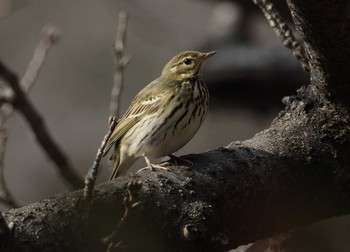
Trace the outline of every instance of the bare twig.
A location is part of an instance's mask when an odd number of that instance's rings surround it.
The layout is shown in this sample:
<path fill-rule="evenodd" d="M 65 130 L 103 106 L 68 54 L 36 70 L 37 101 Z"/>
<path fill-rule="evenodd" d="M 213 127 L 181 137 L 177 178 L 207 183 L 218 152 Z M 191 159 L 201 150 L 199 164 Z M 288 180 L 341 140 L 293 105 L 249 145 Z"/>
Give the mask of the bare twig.
<path fill-rule="evenodd" d="M 38 76 L 40 70 L 46 58 L 48 52 L 54 43 L 58 40 L 60 36 L 60 32 L 55 26 L 51 25 L 47 25 L 43 27 L 41 34 L 41 38 L 39 42 L 34 51 L 32 59 L 29 63 L 25 73 L 22 78 L 20 82 L 21 87 L 25 93 L 29 92 L 31 88 L 34 84 Z M 12 103 L 14 94 L 10 88 L 7 88 L 2 91 L 2 94 L 0 100 L 3 103 Z M 7 117 L 11 115 L 13 109 L 8 107 L 7 106 L 6 111 L 2 111 L 3 121 Z"/>
<path fill-rule="evenodd" d="M 19 84 L 18 77 L 14 74 L 0 62 L 0 76 L 9 84 L 11 91 L 11 97 L 4 96 L 4 101 L 6 97 L 12 106 L 13 105 L 18 111 L 20 111 L 27 120 L 36 136 L 38 141 L 52 161 L 56 164 L 60 174 L 71 188 L 76 189 L 83 185 L 83 180 L 74 172 L 63 153 L 54 141 L 47 130 L 43 120 L 26 96 L 26 92 L 28 92 L 36 80 L 39 72 L 46 57 L 48 51 L 56 40 L 57 41 L 59 37 L 58 29 L 54 26 L 48 25 L 43 28 L 41 39 L 35 50 L 32 58 L 22 79 Z M 12 107 L 7 107 L 1 106 L 2 115 L 0 120 L 4 121 L 12 112 Z"/>
<path fill-rule="evenodd" d="M 42 30 L 41 34 L 42 36 L 40 41 L 35 50 L 32 58 L 28 65 L 27 69 L 21 80 L 21 86 L 24 92 L 28 92 L 37 78 L 39 72 L 41 68 L 46 57 L 48 51 L 52 46 L 60 37 L 60 33 L 58 29 L 54 26 L 50 25 L 46 25 Z"/>
<path fill-rule="evenodd" d="M 7 188 L 4 177 L 4 158 L 7 140 L 7 131 L 4 125 L 7 118 L 12 114 L 13 110 L 12 104 L 14 100 L 14 92 L 9 88 L 3 88 L 0 99 L 1 104 L 0 105 L 0 155 L 0 202 L 10 207 L 17 207 L 18 205 L 11 194 Z M 37 78 L 40 69 L 46 57 L 47 53 L 53 44 L 59 37 L 58 30 L 53 26 L 45 26 L 42 31 L 41 38 L 34 52 L 33 56 L 21 81 L 21 86 L 24 91 L 28 92 L 33 85 Z"/>
<path fill-rule="evenodd" d="M 4 157 L 6 148 L 7 138 L 7 129 L 2 126 L 4 125 L 0 125 L 0 202 L 5 205 L 11 208 L 13 208 L 18 207 L 18 203 L 17 203 L 12 195 L 9 191 L 6 184 L 4 177 Z M 4 123 L 2 122 L 4 121 L 0 120 L 0 124 Z"/>
<path fill-rule="evenodd" d="M 303 46 L 298 42 L 289 26 L 287 24 L 283 19 L 281 15 L 274 5 L 270 0 L 253 0 L 254 3 L 261 9 L 267 20 L 269 24 L 274 30 L 277 35 L 282 41 L 284 45 L 288 48 L 292 50 L 294 57 L 300 62 L 302 67 L 305 72 L 310 73 L 310 68 L 309 63 L 306 55 L 303 49 Z"/>
<path fill-rule="evenodd" d="M 105 136 L 97 153 L 94 163 L 85 179 L 84 197 L 89 203 L 92 199 L 94 186 L 104 148 L 108 140 L 117 124 L 116 118 L 118 118 L 119 111 L 119 107 L 121 91 L 123 86 L 123 78 L 124 70 L 127 65 L 129 61 L 129 57 L 124 55 L 124 47 L 126 39 L 126 34 L 128 18 L 126 11 L 120 11 L 118 18 L 118 25 L 117 30 L 116 37 L 113 49 L 114 49 L 115 63 L 114 81 L 113 86 L 111 93 L 110 110 L 110 125 L 108 133 Z"/>
<path fill-rule="evenodd" d="M 59 172 L 66 182 L 69 187 L 76 189 L 83 185 L 83 180 L 75 172 L 71 167 L 67 159 L 62 151 L 54 141 L 49 133 L 43 120 L 41 116 L 34 107 L 30 101 L 21 87 L 19 83 L 18 77 L 12 72 L 0 61 L 0 75 L 6 82 L 10 86 L 14 93 L 14 96 L 12 104 L 17 110 L 21 112 L 26 119 L 30 125 L 38 141 L 49 157 L 56 165 Z"/>
<path fill-rule="evenodd" d="M 124 198 L 123 202 L 125 207 L 125 210 L 123 215 L 110 235 L 103 239 L 103 242 L 108 245 L 107 250 L 107 252 L 113 251 L 115 249 L 121 246 L 123 242 L 121 241 L 115 241 L 115 239 L 120 231 L 125 222 L 126 222 L 127 218 L 130 218 L 130 214 L 138 211 L 142 209 L 141 202 L 140 204 L 139 197 L 139 192 L 142 186 L 142 182 L 139 180 L 133 180 L 129 182 L 128 183 L 128 195 Z"/>
<path fill-rule="evenodd" d="M 124 11 L 120 11 L 118 18 L 118 24 L 115 41 L 113 49 L 114 49 L 115 63 L 114 82 L 111 94 L 110 109 L 110 115 L 119 118 L 119 109 L 120 97 L 121 91 L 123 87 L 123 83 L 124 77 L 123 78 L 124 69 L 130 61 L 129 57 L 124 55 L 124 51 L 126 38 L 127 25 L 128 21 L 128 14 Z"/>
<path fill-rule="evenodd" d="M 2 108 L 4 104 L 9 105 L 12 103 L 13 99 L 12 100 L 12 95 L 5 94 L 8 89 L 5 89 L 0 91 L 5 93 L 0 93 L 0 107 Z"/>
<path fill-rule="evenodd" d="M 84 199 L 89 202 L 92 200 L 93 193 L 93 189 L 95 184 L 96 177 L 98 172 L 98 170 L 103 153 L 103 151 L 106 145 L 109 138 L 113 132 L 118 122 L 115 117 L 111 117 L 110 120 L 109 130 L 107 134 L 105 136 L 98 151 L 92 167 L 86 177 L 85 182 L 84 195 Z"/>

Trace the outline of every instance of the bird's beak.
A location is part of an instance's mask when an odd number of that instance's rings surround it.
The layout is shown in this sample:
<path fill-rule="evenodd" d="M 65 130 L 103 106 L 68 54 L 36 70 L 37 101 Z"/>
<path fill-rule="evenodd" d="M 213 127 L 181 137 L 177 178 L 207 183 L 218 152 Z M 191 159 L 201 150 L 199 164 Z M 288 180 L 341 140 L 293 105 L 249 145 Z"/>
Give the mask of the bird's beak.
<path fill-rule="evenodd" d="M 210 51 L 212 52 L 204 53 L 203 56 L 203 61 L 207 60 L 209 58 L 215 54 L 216 54 L 216 51 Z"/>

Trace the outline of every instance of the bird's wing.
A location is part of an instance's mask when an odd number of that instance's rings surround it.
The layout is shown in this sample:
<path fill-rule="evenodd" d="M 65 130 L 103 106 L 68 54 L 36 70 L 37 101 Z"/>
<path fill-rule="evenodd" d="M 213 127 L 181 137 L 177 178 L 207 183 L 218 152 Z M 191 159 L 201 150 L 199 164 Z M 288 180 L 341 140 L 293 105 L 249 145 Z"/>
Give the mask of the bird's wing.
<path fill-rule="evenodd" d="M 150 89 L 146 89 L 141 90 L 139 94 L 134 98 L 130 106 L 114 130 L 112 134 L 108 140 L 106 145 L 103 151 L 103 156 L 105 156 L 114 143 L 118 143 L 122 137 L 146 115 L 150 115 L 158 110 L 164 100 L 164 96 L 168 95 L 167 92 L 161 92 L 153 93 Z"/>

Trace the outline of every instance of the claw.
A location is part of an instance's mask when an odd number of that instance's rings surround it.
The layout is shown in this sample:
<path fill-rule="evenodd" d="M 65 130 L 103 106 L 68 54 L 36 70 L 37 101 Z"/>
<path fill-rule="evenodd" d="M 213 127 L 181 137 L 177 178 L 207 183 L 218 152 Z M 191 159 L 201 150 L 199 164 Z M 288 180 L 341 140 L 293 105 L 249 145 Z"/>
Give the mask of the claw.
<path fill-rule="evenodd" d="M 145 155 L 143 155 L 144 158 L 147 164 L 149 169 L 152 171 L 156 170 L 154 169 L 159 169 L 168 171 L 170 169 L 165 167 L 161 164 L 153 164 L 149 158 Z"/>

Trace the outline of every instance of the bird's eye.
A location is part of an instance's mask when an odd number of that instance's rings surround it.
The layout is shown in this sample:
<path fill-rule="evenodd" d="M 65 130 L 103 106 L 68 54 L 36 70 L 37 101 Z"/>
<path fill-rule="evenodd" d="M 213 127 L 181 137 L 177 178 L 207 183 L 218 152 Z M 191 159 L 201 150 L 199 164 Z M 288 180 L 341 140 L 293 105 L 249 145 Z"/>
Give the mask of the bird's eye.
<path fill-rule="evenodd" d="M 192 63 L 191 59 L 185 58 L 187 59 L 184 59 L 183 63 L 186 65 L 190 65 Z"/>

